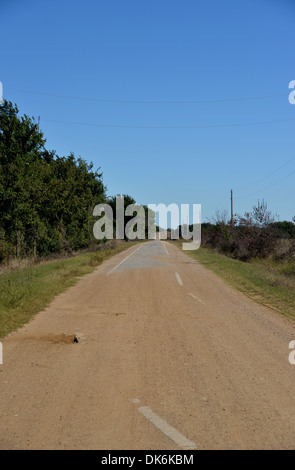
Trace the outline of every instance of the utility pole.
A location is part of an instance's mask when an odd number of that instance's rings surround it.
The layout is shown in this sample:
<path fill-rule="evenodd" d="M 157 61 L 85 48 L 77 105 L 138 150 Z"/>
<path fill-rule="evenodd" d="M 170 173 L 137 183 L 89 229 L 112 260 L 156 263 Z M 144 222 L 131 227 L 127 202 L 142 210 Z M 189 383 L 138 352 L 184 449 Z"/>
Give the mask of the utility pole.
<path fill-rule="evenodd" d="M 232 227 L 234 223 L 233 212 L 233 191 L 231 188 L 231 223 Z"/>

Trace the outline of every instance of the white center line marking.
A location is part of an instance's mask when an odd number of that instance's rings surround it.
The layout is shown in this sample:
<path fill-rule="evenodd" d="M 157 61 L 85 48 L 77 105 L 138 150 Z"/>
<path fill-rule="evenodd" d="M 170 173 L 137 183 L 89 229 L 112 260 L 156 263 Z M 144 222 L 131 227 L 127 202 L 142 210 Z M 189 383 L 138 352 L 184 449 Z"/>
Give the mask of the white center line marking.
<path fill-rule="evenodd" d="M 134 398 L 130 400 L 132 401 L 131 402 L 135 404 L 136 404 L 140 403 L 140 399 Z"/>
<path fill-rule="evenodd" d="M 137 248 L 125 258 L 117 265 L 113 268 L 107 273 L 107 276 L 113 272 L 122 264 L 131 256 L 138 250 L 144 245 L 142 245 Z"/>
<path fill-rule="evenodd" d="M 169 255 L 169 253 L 165 244 L 163 242 L 162 246 L 163 246 L 165 250 L 167 255 Z"/>
<path fill-rule="evenodd" d="M 176 278 L 178 282 L 182 287 L 183 283 L 182 280 L 179 274 L 177 273 L 179 272 L 175 272 L 175 274 Z"/>
<path fill-rule="evenodd" d="M 197 300 L 201 303 L 203 304 L 205 303 L 193 294 L 191 293 L 188 294 L 193 297 L 193 298 Z"/>
<path fill-rule="evenodd" d="M 195 443 L 189 440 L 183 435 L 173 427 L 155 413 L 152 410 L 152 409 L 146 406 L 142 406 L 138 408 L 139 412 L 146 418 L 165 435 L 169 438 L 176 444 L 180 447 L 184 449 L 196 449 L 197 447 Z"/>

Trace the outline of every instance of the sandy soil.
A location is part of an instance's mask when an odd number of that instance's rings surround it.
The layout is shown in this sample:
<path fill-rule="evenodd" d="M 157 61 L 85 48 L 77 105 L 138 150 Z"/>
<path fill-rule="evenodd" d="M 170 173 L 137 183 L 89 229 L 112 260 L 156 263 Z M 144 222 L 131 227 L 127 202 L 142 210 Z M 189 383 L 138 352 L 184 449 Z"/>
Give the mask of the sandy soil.
<path fill-rule="evenodd" d="M 295 325 L 275 312 L 254 302 L 225 284 L 222 280 L 167 242 L 154 241 L 126 251 L 105 262 L 93 273 L 82 278 L 78 283 L 56 298 L 46 310 L 38 314 L 29 324 L 6 338 L 3 343 L 3 363 L 0 367 L 0 449 L 144 449 L 183 449 L 175 437 L 176 430 L 199 449 L 295 449 L 295 366 L 289 363 L 289 342 L 295 338 Z M 159 423 L 150 421 L 141 411 L 147 407 L 160 418 Z M 161 425 L 161 420 L 174 429 L 169 435 Z"/>

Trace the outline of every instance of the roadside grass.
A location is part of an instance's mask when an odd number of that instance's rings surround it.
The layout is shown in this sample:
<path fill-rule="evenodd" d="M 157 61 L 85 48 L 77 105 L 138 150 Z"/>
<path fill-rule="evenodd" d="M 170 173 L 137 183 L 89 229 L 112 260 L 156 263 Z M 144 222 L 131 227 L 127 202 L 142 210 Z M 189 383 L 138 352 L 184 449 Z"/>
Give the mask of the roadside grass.
<path fill-rule="evenodd" d="M 221 254 L 214 250 L 202 247 L 194 251 L 186 251 L 185 253 L 195 259 L 223 279 L 229 284 L 253 299 L 257 303 L 265 305 L 295 321 L 295 258 L 282 261 L 255 259 L 249 262 L 242 262 Z M 175 241 L 174 243 L 181 249 L 181 241 Z"/>
<path fill-rule="evenodd" d="M 19 328 L 32 319 L 34 315 L 43 310 L 52 300 L 56 295 L 61 293 L 71 286 L 75 284 L 81 276 L 90 273 L 105 260 L 119 253 L 137 243 L 125 242 L 114 247 L 110 247 L 94 252 L 86 253 L 70 258 L 44 262 L 15 270 L 4 272 L 0 275 L 0 339 L 4 338 L 6 335 Z"/>

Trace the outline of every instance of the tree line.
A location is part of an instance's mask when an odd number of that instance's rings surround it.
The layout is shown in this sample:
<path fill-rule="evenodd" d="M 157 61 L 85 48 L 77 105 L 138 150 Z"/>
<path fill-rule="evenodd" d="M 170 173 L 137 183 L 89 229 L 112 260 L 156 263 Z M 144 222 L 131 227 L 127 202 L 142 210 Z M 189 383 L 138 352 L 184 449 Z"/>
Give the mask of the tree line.
<path fill-rule="evenodd" d="M 116 196 L 108 197 L 100 168 L 94 169 L 93 164 L 71 153 L 67 156 L 58 156 L 55 151 L 46 149 L 46 140 L 35 119 L 25 115 L 20 117 L 17 105 L 5 100 L 0 109 L 0 263 L 15 257 L 44 257 L 50 254 L 63 252 L 70 253 L 83 248 L 95 247 L 100 242 L 93 237 L 93 227 L 96 219 L 93 215 L 93 209 L 98 204 L 107 203 L 111 206 L 114 216 L 113 222 L 114 238 L 116 237 Z M 252 211 L 241 216 L 236 215 L 234 220 L 228 221 L 225 214 L 217 213 L 215 221 L 202 224 L 202 245 L 215 249 L 234 258 L 245 260 L 255 257 L 266 257 L 274 254 L 278 257 L 291 257 L 295 251 L 295 216 L 292 221 L 277 222 L 265 203 L 259 201 Z M 143 205 L 145 213 L 145 229 L 147 238 L 150 209 Z M 129 195 L 124 194 L 124 208 L 137 202 Z M 133 217 L 129 215 L 124 215 L 124 227 Z"/>
<path fill-rule="evenodd" d="M 66 252 L 70 253 L 99 242 L 94 239 L 92 230 L 95 219 L 92 212 L 96 205 L 105 202 L 114 203 L 115 197 L 108 198 L 100 169 L 94 169 L 92 164 L 81 158 L 76 158 L 72 152 L 67 156 L 60 156 L 45 147 L 46 140 L 35 119 L 25 115 L 20 117 L 17 105 L 5 100 L 0 108 L 0 262 L 16 257 L 43 257 L 53 253 Z M 125 195 L 126 203 L 136 203 L 131 196 Z"/>

